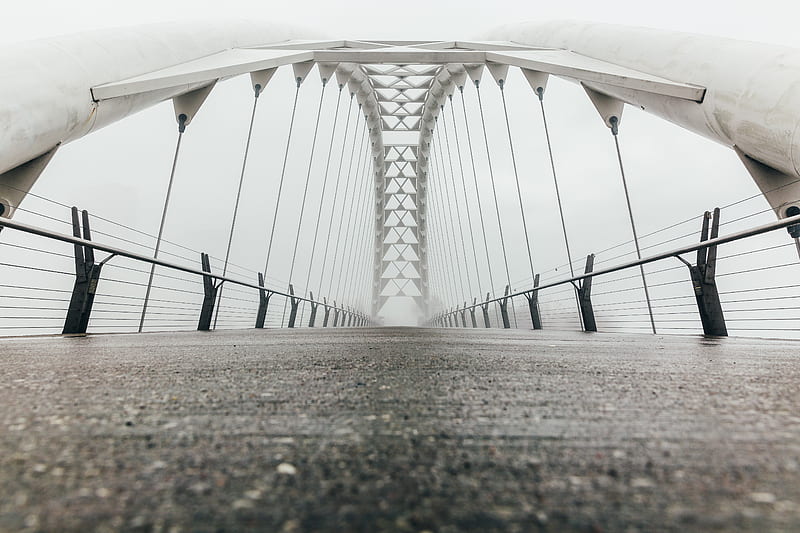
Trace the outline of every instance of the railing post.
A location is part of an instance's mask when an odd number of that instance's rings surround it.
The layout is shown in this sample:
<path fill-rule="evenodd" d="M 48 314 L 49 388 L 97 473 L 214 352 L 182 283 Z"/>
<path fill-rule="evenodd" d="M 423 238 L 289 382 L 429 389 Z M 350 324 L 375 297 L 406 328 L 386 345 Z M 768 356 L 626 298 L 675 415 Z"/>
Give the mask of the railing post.
<path fill-rule="evenodd" d="M 473 328 L 477 328 L 476 313 L 477 298 L 475 297 L 473 301 L 473 305 L 470 309 L 471 320 Z"/>
<path fill-rule="evenodd" d="M 348 305 L 348 312 L 349 310 L 348 318 L 347 327 L 351 327 L 352 326 L 353 316 L 354 314 L 351 308 Z"/>
<path fill-rule="evenodd" d="M 259 296 L 259 304 L 256 321 L 255 328 L 261 329 L 264 328 L 267 310 L 272 292 L 266 291 L 264 288 L 264 276 L 260 271 L 258 274 Z"/>
<path fill-rule="evenodd" d="M 290 314 L 288 324 L 288 328 L 294 328 L 296 320 L 298 308 L 300 300 L 294 297 L 295 293 L 294 292 L 293 285 L 289 283 L 290 303 Z"/>
<path fill-rule="evenodd" d="M 218 288 L 212 277 L 203 275 L 204 297 L 197 329 L 199 331 L 209 331 L 213 315 L 214 305 Z M 201 257 L 202 271 L 210 273 L 211 271 L 209 257 L 207 253 L 201 253 Z"/>
<path fill-rule="evenodd" d="M 689 268 L 693 285 L 696 300 L 705 335 L 722 336 L 727 336 L 728 334 L 718 291 L 715 280 L 717 249 L 716 245 L 705 248 L 697 249 L 697 265 L 693 266 L 679 257 Z M 710 239 L 718 237 L 719 229 L 720 209 L 716 208 L 713 214 L 707 211 L 704 216 L 701 234 L 701 242 L 709 240 L 709 219 L 712 219 Z"/>
<path fill-rule="evenodd" d="M 462 323 L 462 327 L 466 328 L 467 326 L 466 317 L 467 307 L 467 303 L 465 300 L 464 305 L 464 306 L 460 311 Z"/>
<path fill-rule="evenodd" d="M 510 290 L 510 286 L 506 284 L 504 296 L 499 302 L 501 310 L 501 313 L 503 324 L 504 329 L 510 329 L 510 323 L 507 306 L 508 306 L 508 295 Z"/>
<path fill-rule="evenodd" d="M 308 327 L 313 328 L 314 326 L 317 311 L 318 303 L 314 299 L 313 292 L 309 290 L 310 300 L 311 300 L 310 304 L 311 310 L 310 314 Z"/>
<path fill-rule="evenodd" d="M 481 305 L 484 320 L 485 328 L 491 328 L 490 322 L 489 313 L 489 304 L 490 294 L 488 291 L 486 297 L 486 302 Z"/>
<path fill-rule="evenodd" d="M 588 277 L 578 282 L 578 292 L 580 308 L 584 326 L 584 331 L 589 332 L 596 332 L 597 328 L 591 300 L 591 289 L 593 277 Z M 589 254 L 586 259 L 585 274 L 592 273 L 594 258 L 594 254 Z"/>
<path fill-rule="evenodd" d="M 334 306 L 334 312 L 333 327 L 337 327 L 339 325 L 338 320 L 340 312 L 340 310 L 337 306 L 335 299 L 333 302 Z"/>
<path fill-rule="evenodd" d="M 63 329 L 61 334 L 85 334 L 87 329 L 103 263 L 95 264 L 94 259 L 94 250 L 90 247 L 79 246 L 74 244 L 76 278 Z M 81 238 L 81 226 L 77 208 L 72 206 L 72 214 L 73 234 L 76 238 Z M 83 239 L 91 240 L 88 212 L 84 210 L 82 214 L 83 224 Z"/>
<path fill-rule="evenodd" d="M 328 324 L 330 312 L 330 306 L 328 306 L 326 297 L 323 297 L 324 309 L 323 328 L 328 327 Z"/>
<path fill-rule="evenodd" d="M 534 290 L 531 292 L 525 295 L 528 301 L 530 314 L 534 331 L 542 328 L 541 320 L 538 303 L 538 292 L 537 288 L 539 285 L 540 275 L 536 274 L 534 278 Z"/>

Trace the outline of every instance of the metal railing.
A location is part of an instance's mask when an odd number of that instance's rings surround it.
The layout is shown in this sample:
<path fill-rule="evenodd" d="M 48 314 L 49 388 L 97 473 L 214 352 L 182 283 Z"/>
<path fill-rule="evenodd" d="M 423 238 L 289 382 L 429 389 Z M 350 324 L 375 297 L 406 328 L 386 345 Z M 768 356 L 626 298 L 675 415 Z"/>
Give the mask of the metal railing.
<path fill-rule="evenodd" d="M 11 219 L 0 219 L 0 227 L 74 245 L 75 256 L 53 250 L 3 242 L 0 246 L 10 246 L 29 254 L 44 254 L 48 261 L 30 257 L 28 265 L 0 262 L 0 266 L 25 270 L 58 277 L 75 277 L 75 285 L 72 291 L 38 285 L 12 283 L 0 284 L 10 294 L 4 294 L 0 309 L 16 312 L 12 317 L 18 324 L 0 327 L 0 331 L 53 330 L 60 321 L 64 321 L 63 333 L 85 333 L 91 319 L 93 329 L 121 331 L 138 323 L 144 297 L 133 294 L 132 289 L 145 287 L 149 269 L 135 267 L 141 263 L 163 267 L 172 273 L 158 273 L 154 287 L 156 291 L 148 308 L 148 325 L 157 329 L 187 329 L 196 322 L 199 330 L 210 329 L 211 318 L 215 310 L 224 310 L 220 327 L 243 327 L 255 318 L 256 328 L 270 322 L 282 325 L 286 317 L 276 306 L 268 307 L 271 297 L 283 298 L 289 305 L 287 327 L 300 326 L 297 312 L 301 303 L 310 305 L 312 317 L 303 317 L 309 325 L 338 326 L 364 326 L 370 324 L 369 316 L 350 308 L 294 294 L 291 285 L 287 292 L 266 287 L 260 274 L 258 283 L 212 273 L 209 255 L 201 254 L 201 269 L 173 261 L 152 257 L 140 252 L 91 240 L 88 213 L 84 211 L 82 221 L 73 207 L 73 236 Z M 97 287 L 100 280 L 121 290 L 99 293 Z M 224 283 L 227 288 L 223 302 L 216 302 L 216 292 Z M 143 243 L 113 236 L 127 244 L 147 248 Z M 99 263 L 95 262 L 94 252 L 104 252 L 110 254 Z M 164 252 L 174 257 L 191 260 L 187 255 Z M 70 272 L 66 262 L 74 262 L 76 272 Z M 65 302 L 69 305 L 66 319 L 62 316 Z M 177 272 L 191 275 L 190 279 L 173 274 Z M 64 222 L 58 218 L 47 216 L 55 222 Z M 167 297 L 159 297 L 159 292 L 171 294 Z M 324 316 L 316 316 L 317 307 Z M 96 232 L 111 237 L 110 233 Z"/>
<path fill-rule="evenodd" d="M 693 292 L 676 295 L 674 290 L 659 296 L 658 289 L 677 286 L 692 287 L 686 280 L 697 281 L 685 275 L 687 267 L 693 268 L 681 255 L 696 252 L 713 255 L 712 263 L 734 262 L 743 257 L 784 248 L 795 248 L 795 243 L 774 244 L 716 256 L 716 247 L 800 224 L 798 215 L 721 236 L 708 237 L 700 242 L 652 254 L 643 258 L 620 262 L 598 270 L 591 254 L 588 259 L 593 264 L 585 273 L 534 285 L 530 278 L 515 285 L 531 287 L 523 290 L 499 292 L 502 296 L 490 298 L 439 313 L 429 320 L 429 325 L 448 326 L 470 326 L 472 312 L 477 315 L 475 322 L 481 328 L 484 324 L 482 313 L 490 327 L 513 327 L 512 308 L 521 327 L 534 327 L 534 313 L 529 304 L 529 299 L 535 296 L 540 322 L 545 316 L 548 329 L 555 324 L 556 329 L 574 329 L 575 324 L 588 331 L 597 330 L 597 323 L 602 323 L 604 331 L 631 330 L 650 331 L 645 302 L 637 293 L 641 287 L 638 272 L 607 278 L 612 274 L 671 258 L 679 259 L 683 264 L 672 265 L 648 272 L 654 292 L 654 314 L 661 331 L 690 333 L 727 334 L 724 329 L 715 330 L 704 322 L 702 303 L 704 292 L 695 282 Z M 722 328 L 729 324 L 731 331 L 788 332 L 800 335 L 800 329 L 791 325 L 800 322 L 800 317 L 786 314 L 800 309 L 800 305 L 791 305 L 800 295 L 778 295 L 775 290 L 800 289 L 800 285 L 790 284 L 718 291 L 714 283 L 718 320 L 722 318 L 721 304 L 725 304 L 728 320 L 723 319 Z M 798 262 L 794 260 L 770 265 L 742 265 L 720 273 L 710 272 L 709 281 L 714 282 L 714 277 L 732 277 L 762 274 L 766 271 L 797 266 Z M 576 302 L 575 292 L 579 295 L 582 287 L 596 278 L 594 291 L 586 295 L 585 302 L 596 316 L 594 327 L 587 327 L 583 316 L 586 306 Z M 742 308 L 733 304 L 751 304 L 757 302 L 779 302 L 787 305 Z M 604 260 L 604 264 L 629 256 L 629 251 Z M 696 234 L 692 232 L 659 243 L 660 245 Z M 621 299 L 596 303 L 591 300 L 604 300 L 603 296 L 613 296 Z M 767 290 L 769 295 L 753 298 L 750 293 Z M 738 222 L 763 213 L 758 212 L 728 222 Z M 487 313 L 491 304 L 500 309 L 500 313 Z M 698 308 L 700 316 L 689 315 L 689 308 Z M 774 311 L 780 316 L 765 317 L 762 313 Z M 717 213 L 716 227 L 726 225 L 719 222 Z M 772 321 L 765 327 L 764 321 Z"/>

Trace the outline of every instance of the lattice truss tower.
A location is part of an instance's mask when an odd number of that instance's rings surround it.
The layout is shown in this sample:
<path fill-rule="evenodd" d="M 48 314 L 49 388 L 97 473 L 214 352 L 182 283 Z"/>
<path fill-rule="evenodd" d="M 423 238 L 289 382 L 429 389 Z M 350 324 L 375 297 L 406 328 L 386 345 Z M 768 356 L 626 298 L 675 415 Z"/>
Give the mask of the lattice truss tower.
<path fill-rule="evenodd" d="M 389 298 L 400 296 L 411 297 L 423 311 L 428 301 L 427 250 L 425 223 L 426 155 L 420 147 L 423 109 L 435 76 L 443 67 L 436 65 L 363 65 L 363 69 L 368 76 L 376 94 L 381 119 L 380 123 L 384 144 L 382 176 L 377 190 L 380 206 L 375 245 L 374 312 L 378 314 Z M 406 142 L 399 138 L 392 138 L 394 132 L 415 132 L 417 140 L 412 142 L 405 133 Z"/>

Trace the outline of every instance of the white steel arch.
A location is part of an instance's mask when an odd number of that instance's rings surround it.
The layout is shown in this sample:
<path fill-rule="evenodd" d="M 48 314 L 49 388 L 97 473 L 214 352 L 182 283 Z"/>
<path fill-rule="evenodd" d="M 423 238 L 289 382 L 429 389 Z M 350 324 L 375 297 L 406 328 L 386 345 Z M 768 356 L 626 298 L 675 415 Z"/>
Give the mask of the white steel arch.
<path fill-rule="evenodd" d="M 426 220 L 429 141 L 443 101 L 459 86 L 479 78 L 485 64 L 496 81 L 503 78 L 509 66 L 520 67 L 534 90 L 544 89 L 551 74 L 582 84 L 608 126 L 621 120 L 624 103 L 635 105 L 692 131 L 734 148 L 779 217 L 800 194 L 800 81 L 800 51 L 782 47 L 673 32 L 608 25 L 567 22 L 517 24 L 492 31 L 486 41 L 394 41 L 302 40 L 288 28 L 242 23 L 232 24 L 171 24 L 97 32 L 26 43 L 0 51 L 0 71 L 12 74 L 0 88 L 0 182 L 13 186 L 0 194 L 4 217 L 12 215 L 58 147 L 138 111 L 172 98 L 177 115 L 184 114 L 188 123 L 216 82 L 236 75 L 250 74 L 254 84 L 266 85 L 277 67 L 292 64 L 301 82 L 315 63 L 336 74 L 337 81 L 358 99 L 370 133 L 376 206 L 373 299 L 373 315 L 395 294 L 413 297 L 423 309 L 429 303 Z M 417 135 L 401 142 L 387 140 L 399 131 Z"/>

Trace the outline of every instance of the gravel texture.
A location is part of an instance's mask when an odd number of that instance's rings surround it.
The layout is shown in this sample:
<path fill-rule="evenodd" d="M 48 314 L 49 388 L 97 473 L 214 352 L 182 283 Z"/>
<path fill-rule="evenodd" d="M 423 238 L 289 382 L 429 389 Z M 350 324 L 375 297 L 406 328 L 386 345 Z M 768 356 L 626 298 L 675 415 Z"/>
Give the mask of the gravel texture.
<path fill-rule="evenodd" d="M 334 531 L 456 532 L 461 531 L 800 531 L 800 343 L 782 341 L 460 329 L 383 328 L 379 329 L 262 330 L 4 339 L 0 345 L 0 531 L 123 531 L 207 532 L 253 530 L 277 532 Z"/>

